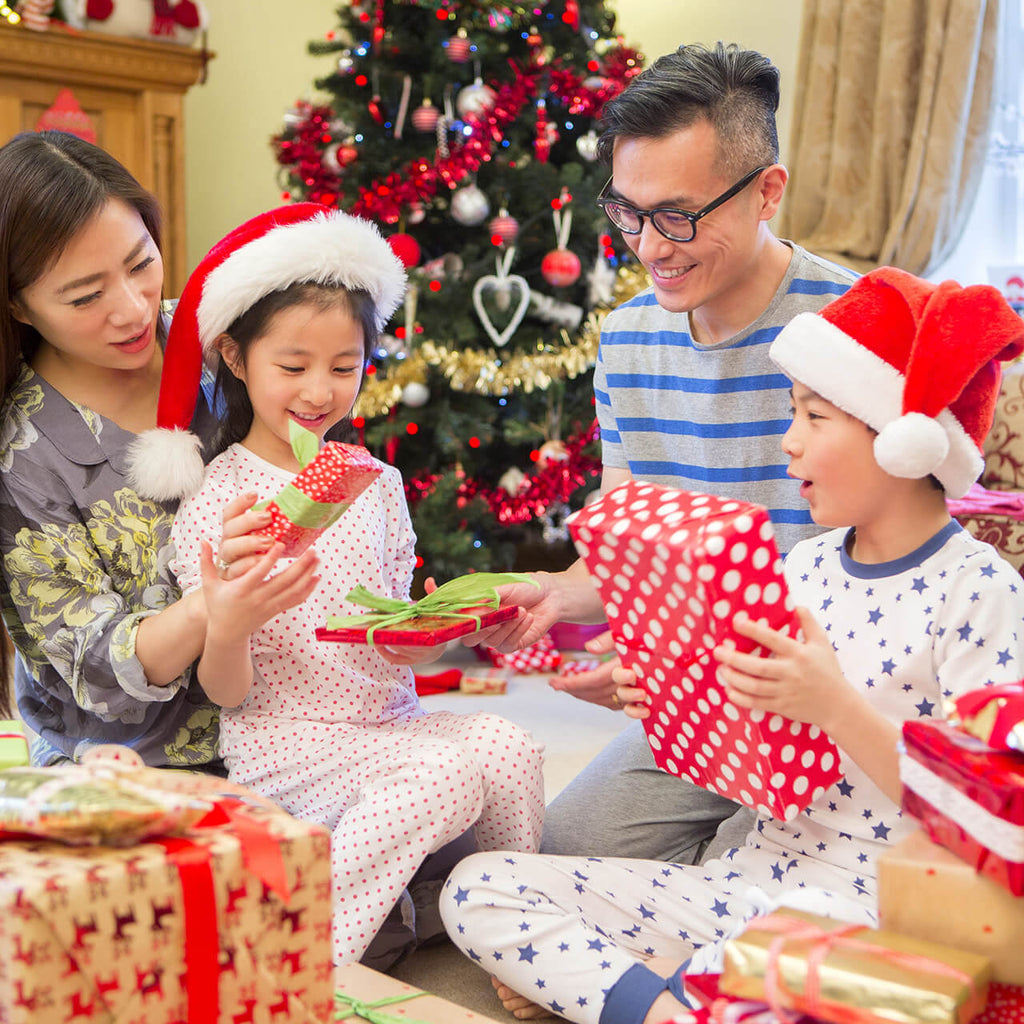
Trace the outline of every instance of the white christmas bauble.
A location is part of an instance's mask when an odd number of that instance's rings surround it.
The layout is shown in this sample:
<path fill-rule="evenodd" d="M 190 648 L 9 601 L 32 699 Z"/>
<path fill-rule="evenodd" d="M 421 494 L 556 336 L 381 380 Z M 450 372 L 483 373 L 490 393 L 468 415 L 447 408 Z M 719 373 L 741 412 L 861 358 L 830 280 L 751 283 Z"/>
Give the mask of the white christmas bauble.
<path fill-rule="evenodd" d="M 490 211 L 489 203 L 485 194 L 478 186 L 472 184 L 455 190 L 451 198 L 451 214 L 454 220 L 465 226 L 474 226 L 484 222 Z"/>
<path fill-rule="evenodd" d="M 407 217 L 407 221 L 411 226 L 422 222 L 425 218 L 426 212 L 421 202 L 415 201 L 409 205 Z"/>
<path fill-rule="evenodd" d="M 525 473 L 518 467 L 512 466 L 503 473 L 498 482 L 498 486 L 502 488 L 511 495 L 515 495 L 519 490 L 521 485 L 525 479 Z"/>
<path fill-rule="evenodd" d="M 326 169 L 336 174 L 340 173 L 342 168 L 337 158 L 338 151 L 340 147 L 338 143 L 333 143 L 326 148 L 322 155 L 321 162 Z"/>
<path fill-rule="evenodd" d="M 465 117 L 472 114 L 478 115 L 486 113 L 494 107 L 496 95 L 494 90 L 477 78 L 473 84 L 463 87 L 459 92 L 456 98 L 456 108 L 461 117 Z"/>
<path fill-rule="evenodd" d="M 593 162 L 596 158 L 597 154 L 597 149 L 598 137 L 595 131 L 591 130 L 576 139 L 576 147 L 579 154 L 583 159 L 589 162 Z"/>
<path fill-rule="evenodd" d="M 429 399 L 430 393 L 426 385 L 418 381 L 411 381 L 402 389 L 401 398 L 403 404 L 411 408 L 418 408 L 425 405 Z"/>

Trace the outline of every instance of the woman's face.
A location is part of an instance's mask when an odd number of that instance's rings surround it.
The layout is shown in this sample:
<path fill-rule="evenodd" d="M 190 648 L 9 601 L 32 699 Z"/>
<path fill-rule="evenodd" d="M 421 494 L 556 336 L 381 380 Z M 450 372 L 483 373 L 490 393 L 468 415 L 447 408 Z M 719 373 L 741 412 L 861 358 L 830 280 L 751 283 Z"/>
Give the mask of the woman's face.
<path fill-rule="evenodd" d="M 164 271 L 160 253 L 137 211 L 120 200 L 111 200 L 73 237 L 54 265 L 13 299 L 14 318 L 35 328 L 51 351 L 67 364 L 130 371 L 146 367 L 156 351 L 156 330 Z"/>

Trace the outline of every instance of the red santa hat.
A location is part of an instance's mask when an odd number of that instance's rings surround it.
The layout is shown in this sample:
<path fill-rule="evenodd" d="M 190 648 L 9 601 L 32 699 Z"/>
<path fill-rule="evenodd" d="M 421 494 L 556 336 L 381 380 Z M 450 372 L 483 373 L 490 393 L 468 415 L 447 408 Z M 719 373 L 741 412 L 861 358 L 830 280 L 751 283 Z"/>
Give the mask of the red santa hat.
<path fill-rule="evenodd" d="M 991 425 L 1001 377 L 1000 360 L 1014 359 L 1024 351 L 1024 320 L 1011 309 L 998 290 L 985 284 L 962 287 L 950 280 L 936 285 L 896 268 L 882 267 L 863 276 L 842 296 L 815 313 L 800 313 L 781 331 L 769 350 L 771 358 L 791 377 L 877 431 L 873 450 L 879 466 L 894 477 L 919 478 L 934 474 L 952 499 L 964 496 L 983 469 L 983 443 Z"/>
<path fill-rule="evenodd" d="M 179 499 L 195 493 L 204 478 L 199 439 L 189 431 L 196 406 L 204 359 L 218 356 L 214 343 L 239 316 L 265 296 L 302 282 L 368 291 L 375 306 L 377 331 L 382 329 L 403 299 L 406 281 L 404 268 L 373 223 L 311 203 L 297 203 L 271 210 L 243 223 L 214 246 L 189 277 L 176 308 L 166 344 L 157 414 L 157 428 L 140 434 L 128 452 L 128 479 L 140 495 L 160 500 Z"/>

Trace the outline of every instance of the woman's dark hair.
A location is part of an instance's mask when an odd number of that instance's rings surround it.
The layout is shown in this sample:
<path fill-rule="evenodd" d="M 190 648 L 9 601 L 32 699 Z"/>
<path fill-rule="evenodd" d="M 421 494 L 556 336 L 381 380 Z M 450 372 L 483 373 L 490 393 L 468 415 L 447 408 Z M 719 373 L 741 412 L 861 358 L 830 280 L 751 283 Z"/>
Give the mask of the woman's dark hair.
<path fill-rule="evenodd" d="M 244 365 L 251 346 L 269 331 L 272 317 L 290 308 L 300 305 L 312 305 L 320 312 L 341 306 L 350 311 L 362 328 L 364 362 L 377 338 L 376 309 L 372 298 L 366 290 L 303 282 L 268 294 L 255 303 L 229 326 L 225 332 L 237 346 L 238 357 Z M 216 455 L 244 438 L 252 425 L 253 410 L 245 384 L 232 373 L 221 357 L 215 380 L 214 406 L 222 424 L 211 453 Z M 354 435 L 350 417 L 345 417 L 325 434 L 327 440 L 351 441 Z"/>
<path fill-rule="evenodd" d="M 629 83 L 627 88 L 604 106 L 601 119 L 603 131 L 596 148 L 599 158 L 610 164 L 616 139 L 661 138 L 706 119 L 715 129 L 719 146 L 718 169 L 738 177 L 758 166 L 777 163 L 779 155 L 775 114 L 779 103 L 779 71 L 768 58 L 758 52 L 719 42 L 711 49 L 698 44 L 680 46 L 675 52 L 662 56 Z"/>
<path fill-rule="evenodd" d="M 34 328 L 14 319 L 12 305 L 18 294 L 48 271 L 58 260 L 71 240 L 113 198 L 135 209 L 159 250 L 161 221 L 158 200 L 142 187 L 125 167 L 105 151 L 73 135 L 61 132 L 45 131 L 18 134 L 0 149 L 0 371 L 5 395 L 15 379 L 21 360 L 31 360 L 41 339 Z"/>

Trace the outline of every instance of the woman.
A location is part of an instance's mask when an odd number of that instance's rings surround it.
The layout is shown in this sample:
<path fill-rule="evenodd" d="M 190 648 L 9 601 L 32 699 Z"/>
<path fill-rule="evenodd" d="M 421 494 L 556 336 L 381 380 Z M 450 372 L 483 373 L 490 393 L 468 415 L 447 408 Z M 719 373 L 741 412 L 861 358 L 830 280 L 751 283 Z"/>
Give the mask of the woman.
<path fill-rule="evenodd" d="M 138 432 L 155 426 L 166 324 L 161 314 L 160 214 L 156 201 L 112 156 L 72 135 L 45 131 L 18 135 L 0 149 L 0 356 L 5 398 L 0 415 L 0 541 L 3 619 L 17 652 L 14 685 L 20 715 L 35 733 L 32 762 L 44 765 L 78 758 L 87 746 L 98 743 L 128 743 L 151 765 L 219 770 L 217 710 L 194 680 L 192 665 L 204 646 L 205 612 L 201 591 L 183 600 L 168 567 L 174 503 L 142 499 L 128 482 L 127 448 Z M 244 515 L 228 528 L 222 559 L 246 554 Z M 210 438 L 215 423 L 202 398 L 192 427 L 201 438 Z"/>

